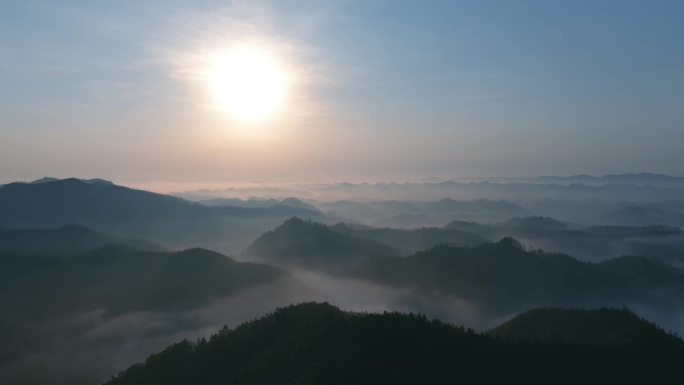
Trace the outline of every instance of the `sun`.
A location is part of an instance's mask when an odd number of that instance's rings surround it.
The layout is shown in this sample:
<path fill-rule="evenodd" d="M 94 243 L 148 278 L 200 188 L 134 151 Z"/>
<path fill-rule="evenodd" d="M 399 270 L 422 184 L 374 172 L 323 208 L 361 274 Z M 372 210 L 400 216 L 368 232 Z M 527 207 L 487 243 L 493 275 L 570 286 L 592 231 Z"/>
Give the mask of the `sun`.
<path fill-rule="evenodd" d="M 264 120 L 272 116 L 281 106 L 286 93 L 288 78 L 283 67 L 274 56 L 264 49 L 253 46 L 244 45 L 232 48 L 216 56 L 210 68 L 209 80 L 216 103 L 219 107 L 234 116 L 243 120 L 256 121 Z"/>

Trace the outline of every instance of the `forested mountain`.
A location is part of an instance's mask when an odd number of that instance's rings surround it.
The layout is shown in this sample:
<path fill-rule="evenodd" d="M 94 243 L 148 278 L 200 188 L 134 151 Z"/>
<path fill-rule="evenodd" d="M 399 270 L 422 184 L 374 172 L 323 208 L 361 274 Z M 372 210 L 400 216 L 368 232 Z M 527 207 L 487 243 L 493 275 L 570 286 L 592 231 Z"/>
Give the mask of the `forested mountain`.
<path fill-rule="evenodd" d="M 193 249 L 177 252 L 150 252 L 140 251 L 121 245 L 111 245 L 79 255 L 60 257 L 37 255 L 0 254 L 0 274 L 1 282 L 0 301 L 5 309 L 11 309 L 12 317 L 21 319 L 21 315 L 47 317 L 72 312 L 102 309 L 112 313 L 143 310 L 182 309 L 196 307 L 209 300 L 257 284 L 270 282 L 280 277 L 283 273 L 280 269 L 269 266 L 238 262 L 221 254 L 201 249 Z"/>
<path fill-rule="evenodd" d="M 469 232 L 451 229 L 431 228 L 404 229 L 376 228 L 370 226 L 341 223 L 330 226 L 293 217 L 275 229 L 264 234 L 243 251 L 243 256 L 252 258 L 256 257 L 277 260 L 282 257 L 289 258 L 331 257 L 338 258 L 342 256 L 351 257 L 367 256 L 376 254 L 383 255 L 407 255 L 443 243 L 457 245 L 476 245 L 486 242 L 485 238 Z"/>
<path fill-rule="evenodd" d="M 59 256 L 51 255 L 25 255 L 0 253 L 0 338 L 0 383 L 41 384 L 84 384 L 95 383 L 113 372 L 120 363 L 131 364 L 131 357 L 142 357 L 175 340 L 174 336 L 188 334 L 212 321 L 211 312 L 221 312 L 215 301 L 227 301 L 263 287 L 279 286 L 288 275 L 285 271 L 271 266 L 237 262 L 223 255 L 201 249 L 193 249 L 177 252 L 144 252 L 120 245 L 112 245 L 78 255 Z"/>
<path fill-rule="evenodd" d="M 678 363 L 684 355 L 682 343 L 666 343 L 658 337 L 648 341 L 659 349 L 637 351 L 592 344 L 555 343 L 504 339 L 476 333 L 419 315 L 394 313 L 372 314 L 346 313 L 326 304 L 306 303 L 280 309 L 262 318 L 242 325 L 234 329 L 223 328 L 207 340 L 203 338 L 196 342 L 182 341 L 147 359 L 144 363 L 133 366 L 110 380 L 107 385 L 154 384 L 280 384 L 397 384 L 475 382 L 485 383 L 522 381 L 536 383 L 545 383 L 562 373 L 563 381 L 622 381 L 647 380 L 655 382 L 680 377 Z"/>
<path fill-rule="evenodd" d="M 96 249 L 112 244 L 126 245 L 141 250 L 160 251 L 164 249 L 162 246 L 145 240 L 123 239 L 112 237 L 79 225 L 69 225 L 58 228 L 34 230 L 35 229 L 0 229 L 0 253 L 56 255 L 64 255 L 77 254 Z"/>
<path fill-rule="evenodd" d="M 254 241 L 250 246 L 243 251 L 242 256 L 253 258 L 268 259 L 275 261 L 286 262 L 289 258 L 290 262 L 312 262 L 316 260 L 325 261 L 332 263 L 344 262 L 356 257 L 374 254 L 395 255 L 399 252 L 392 247 L 371 239 L 357 237 L 337 231 L 323 224 L 293 217 L 275 229 L 265 233 Z"/>
<path fill-rule="evenodd" d="M 593 301 L 597 303 L 603 302 L 640 301 L 647 303 L 651 294 L 661 291 L 660 300 L 672 304 L 684 296 L 684 271 L 648 257 L 621 257 L 607 260 L 599 263 L 583 262 L 563 254 L 526 250 L 513 238 L 505 238 L 495 243 L 484 244 L 476 247 L 460 247 L 440 245 L 406 258 L 396 258 L 376 256 L 367 259 L 365 264 L 357 265 L 350 274 L 384 284 L 403 287 L 413 287 L 428 291 L 437 290 L 453 294 L 495 311 L 515 311 L 527 306 L 561 305 L 568 306 L 583 304 Z"/>
<path fill-rule="evenodd" d="M 548 217 L 523 217 L 521 218 L 513 218 L 505 222 L 485 224 L 458 220 L 449 223 L 443 228 L 472 232 L 488 238 L 500 238 L 507 235 L 526 239 L 555 238 L 574 237 L 597 238 L 601 237 L 614 238 L 657 237 L 663 236 L 680 235 L 684 232 L 676 226 L 660 225 L 626 226 L 616 225 L 596 225 L 584 226 L 575 224 L 571 225 Z"/>
<path fill-rule="evenodd" d="M 339 223 L 331 227 L 333 230 L 360 238 L 369 239 L 392 246 L 400 250 L 402 254 L 411 254 L 431 247 L 441 243 L 465 246 L 473 246 L 487 242 L 486 238 L 471 232 L 452 229 L 429 227 L 410 229 L 379 228 L 354 226 L 344 223 Z"/>
<path fill-rule="evenodd" d="M 580 306 L 592 303 L 614 304 L 629 303 L 647 303 L 659 306 L 678 306 L 678 301 L 684 297 L 684 271 L 649 257 L 623 256 L 596 262 L 583 262 L 565 254 L 526 249 L 515 239 L 507 237 L 493 243 L 483 243 L 472 247 L 440 244 L 403 258 L 398 258 L 395 252 L 376 240 L 394 239 L 390 244 L 396 247 L 404 247 L 414 241 L 411 237 L 414 231 L 372 229 L 362 226 L 338 225 L 329 227 L 318 223 L 293 218 L 274 230 L 263 235 L 242 253 L 244 257 L 269 259 L 277 262 L 307 267 L 313 264 L 336 275 L 357 278 L 397 288 L 413 288 L 425 293 L 440 292 L 449 294 L 473 303 L 479 308 L 498 314 L 517 311 L 534 306 L 556 305 Z M 659 301 L 650 301 L 653 295 L 659 297 Z"/>
<path fill-rule="evenodd" d="M 663 349 L 670 351 L 681 351 L 684 347 L 684 341 L 671 334 L 667 333 L 655 324 L 644 319 L 625 309 L 604 308 L 592 310 L 553 308 L 538 308 L 521 314 L 493 329 L 488 334 L 511 339 L 590 344 L 645 352 Z"/>
<path fill-rule="evenodd" d="M 598 261 L 623 255 L 637 255 L 653 257 L 680 266 L 684 266 L 684 234 L 679 227 L 664 225 L 627 226 L 609 225 L 583 225 L 564 223 L 548 217 L 526 217 L 524 218 L 514 218 L 505 222 L 486 224 L 458 220 L 448 223 L 445 228 L 475 233 L 489 240 L 494 241 L 507 236 L 515 237 L 527 246 L 566 253 L 584 260 Z"/>

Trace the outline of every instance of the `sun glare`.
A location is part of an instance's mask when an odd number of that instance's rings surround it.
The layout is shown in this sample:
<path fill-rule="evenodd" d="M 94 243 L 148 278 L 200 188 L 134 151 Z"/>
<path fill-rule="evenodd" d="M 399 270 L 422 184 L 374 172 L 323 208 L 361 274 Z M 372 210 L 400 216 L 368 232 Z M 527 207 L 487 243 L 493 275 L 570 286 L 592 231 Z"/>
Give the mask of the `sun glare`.
<path fill-rule="evenodd" d="M 241 119 L 254 121 L 266 119 L 271 116 L 281 107 L 287 86 L 287 77 L 285 71 L 273 55 L 269 54 L 266 50 L 250 46 L 241 46 L 232 49 L 216 57 L 210 70 L 209 80 L 218 106 L 232 115 Z"/>

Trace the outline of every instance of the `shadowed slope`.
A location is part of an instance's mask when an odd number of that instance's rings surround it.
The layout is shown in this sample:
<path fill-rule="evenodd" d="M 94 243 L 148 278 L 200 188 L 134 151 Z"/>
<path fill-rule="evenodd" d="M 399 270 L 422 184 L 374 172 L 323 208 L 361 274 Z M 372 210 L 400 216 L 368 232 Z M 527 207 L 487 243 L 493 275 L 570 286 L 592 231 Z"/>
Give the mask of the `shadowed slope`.
<path fill-rule="evenodd" d="M 0 187 L 0 227 L 17 229 L 22 228 L 44 229 L 76 224 L 97 229 L 111 235 L 124 238 L 144 238 L 175 248 L 182 248 L 197 244 L 231 253 L 245 248 L 245 242 L 286 219 L 296 215 L 307 218 L 321 218 L 322 214 L 316 211 L 282 205 L 260 208 L 228 207 L 211 207 L 167 195 L 153 193 L 101 182 L 94 183 L 73 178 L 35 184 L 14 183 Z"/>
<path fill-rule="evenodd" d="M 409 254 L 432 247 L 438 244 L 449 244 L 463 246 L 473 246 L 488 242 L 485 238 L 470 232 L 451 229 L 446 229 L 429 227 L 410 229 L 374 228 L 367 228 L 355 227 L 344 223 L 340 223 L 331 227 L 335 231 L 361 238 L 368 239 L 390 245 L 402 251 L 402 253 Z"/>
<path fill-rule="evenodd" d="M 162 246 L 144 240 L 126 239 L 121 239 L 109 236 L 79 225 L 69 225 L 54 229 L 43 229 L 39 230 L 29 229 L 16 230 L 10 229 L 0 229 L 0 253 L 59 255 L 77 254 L 103 247 L 109 244 L 123 244 L 141 250 L 164 250 Z"/>
<path fill-rule="evenodd" d="M 640 257 L 621 257 L 598 263 L 583 262 L 563 254 L 524 250 L 518 242 L 511 238 L 504 238 L 496 243 L 485 244 L 475 247 L 458 247 L 441 245 L 405 258 L 390 258 L 378 256 L 369 259 L 349 274 L 394 286 L 415 287 L 426 291 L 436 290 L 455 294 L 463 298 L 472 300 L 488 308 L 509 311 L 513 311 L 528 306 L 559 305 L 567 306 L 581 304 L 587 301 L 618 301 L 631 300 L 648 301 L 649 295 L 659 290 L 670 294 L 659 297 L 665 302 L 684 297 L 684 272 L 652 258 Z"/>
<path fill-rule="evenodd" d="M 684 349 L 684 341 L 666 332 L 654 324 L 625 309 L 620 310 L 607 308 L 591 310 L 552 308 L 542 308 L 531 310 L 519 315 L 490 331 L 489 334 L 505 338 L 553 341 L 575 343 L 591 344 L 635 350 L 651 351 L 655 349 L 680 350 Z"/>
<path fill-rule="evenodd" d="M 162 310 L 185 309 L 197 307 L 211 299 L 226 295 L 249 286 L 273 281 L 282 275 L 282 270 L 270 266 L 237 262 L 221 254 L 201 249 L 192 249 L 175 253 L 155 252 L 143 252 L 118 245 L 112 245 L 77 256 L 58 258 L 5 254 L 0 254 L 0 273 L 3 289 L 0 293 L 0 300 L 6 310 L 10 310 L 13 316 L 25 315 L 34 318 L 101 309 L 114 313 L 143 310 Z"/>
<path fill-rule="evenodd" d="M 310 221 L 306 221 L 295 217 L 286 221 L 279 227 L 262 235 L 243 251 L 242 255 L 248 257 L 257 257 L 275 260 L 279 258 L 296 259 L 302 259 L 321 258 L 331 260 L 336 258 L 362 256 L 374 254 L 394 255 L 398 253 L 394 248 L 373 240 L 356 237 L 338 232 L 325 225 Z"/>
<path fill-rule="evenodd" d="M 106 384 L 113 385 L 140 384 L 284 384 L 399 384 L 507 381 L 522 380 L 545 383 L 563 373 L 563 379 L 621 380 L 648 377 L 652 380 L 673 375 L 678 368 L 671 364 L 684 353 L 684 348 L 671 346 L 654 352 L 635 352 L 590 345 L 512 341 L 477 334 L 437 321 L 429 321 L 423 316 L 405 315 L 397 313 L 369 314 L 346 313 L 326 304 L 307 303 L 285 308 L 231 330 L 224 328 L 208 340 L 199 340 L 195 343 L 184 341 L 176 344 L 121 373 Z"/>

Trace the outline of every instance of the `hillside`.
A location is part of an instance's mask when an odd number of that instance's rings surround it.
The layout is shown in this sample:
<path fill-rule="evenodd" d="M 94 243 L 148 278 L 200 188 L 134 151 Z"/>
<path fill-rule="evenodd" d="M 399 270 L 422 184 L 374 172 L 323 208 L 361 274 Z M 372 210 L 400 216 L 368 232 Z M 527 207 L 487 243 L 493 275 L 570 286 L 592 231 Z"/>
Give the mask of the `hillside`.
<path fill-rule="evenodd" d="M 0 254 L 0 303 L 14 318 L 24 315 L 31 318 L 102 309 L 112 313 L 131 311 L 184 309 L 197 307 L 213 298 L 224 296 L 250 286 L 274 281 L 283 274 L 281 270 L 270 266 L 237 262 L 221 254 L 201 249 L 193 249 L 177 252 L 145 252 L 118 245 L 112 245 L 80 255 L 59 258 L 37 255 Z"/>
<path fill-rule="evenodd" d="M 108 183 L 94 183 L 73 178 L 35 184 L 23 183 L 11 183 L 0 188 L 0 226 L 29 228 L 61 225 L 74 223 L 86 225 L 90 222 L 108 222 L 160 219 L 170 220 L 174 219 L 193 220 L 204 217 L 219 216 L 233 216 L 240 217 L 269 215 L 269 208 L 281 215 L 286 212 L 291 215 L 316 212 L 284 205 L 272 207 L 263 207 L 253 209 L 241 207 L 209 207 L 167 195 L 132 189 Z"/>
<path fill-rule="evenodd" d="M 515 217 L 503 222 L 484 224 L 459 220 L 453 221 L 444 226 L 445 229 L 459 230 L 472 232 L 488 238 L 500 238 L 506 236 L 529 238 L 550 237 L 557 236 L 571 231 L 568 225 L 552 218 L 536 216 L 530 217 Z"/>
<path fill-rule="evenodd" d="M 519 315 L 490 331 L 489 334 L 503 338 L 589 344 L 639 351 L 653 351 L 657 349 L 665 349 L 674 351 L 684 349 L 684 341 L 664 331 L 654 324 L 625 309 L 619 309 L 603 308 L 595 310 L 568 309 L 556 308 L 542 308 L 531 310 Z"/>
<path fill-rule="evenodd" d="M 78 255 L 27 255 L 0 253 L 0 364 L 0 383 L 17 384 L 92 384 L 100 381 L 121 365 L 130 365 L 135 356 L 139 359 L 176 340 L 178 335 L 187 336 L 199 328 L 215 325 L 220 312 L 222 321 L 232 316 L 239 318 L 250 314 L 249 307 L 261 307 L 242 298 L 276 288 L 296 288 L 285 271 L 271 266 L 237 262 L 223 255 L 203 249 L 192 249 L 176 252 L 144 252 L 120 245 L 113 245 Z M 246 303 L 239 310 L 225 303 Z"/>
<path fill-rule="evenodd" d="M 200 207 L 181 199 L 105 183 L 90 183 L 74 178 L 33 184 L 21 183 L 11 183 L 0 188 L 0 226 L 29 228 L 34 227 L 52 227 L 73 223 L 86 225 L 90 221 L 111 221 L 163 216 L 181 215 L 189 216 Z"/>
<path fill-rule="evenodd" d="M 673 301 L 684 295 L 684 271 L 647 257 L 620 257 L 597 263 L 579 261 L 567 255 L 526 250 L 513 238 L 504 238 L 498 242 L 472 247 L 460 247 L 440 245 L 405 258 L 371 257 L 348 274 L 397 287 L 414 287 L 428 292 L 436 290 L 453 294 L 476 303 L 484 308 L 500 311 L 516 311 L 523 307 L 551 305 L 573 306 L 590 301 L 607 302 L 631 300 L 649 302 L 649 293 L 660 291 L 670 293 L 661 297 L 662 302 Z"/>
<path fill-rule="evenodd" d="M 243 251 L 242 255 L 246 257 L 276 260 L 283 258 L 303 261 L 316 259 L 344 261 L 345 257 L 355 257 L 375 254 L 392 255 L 397 254 L 397 250 L 389 246 L 370 239 L 366 239 L 338 232 L 327 226 L 313 221 L 307 221 L 293 217 L 271 231 L 265 233 L 257 239 Z"/>
<path fill-rule="evenodd" d="M 684 214 L 664 211 L 657 209 L 638 206 L 633 206 L 605 213 L 596 220 L 601 223 L 613 225 L 641 226 L 656 225 L 684 226 Z"/>
<path fill-rule="evenodd" d="M 583 260 L 598 261 L 623 255 L 637 255 L 653 257 L 678 266 L 683 266 L 684 234 L 679 227 L 663 225 L 628 226 L 622 225 L 598 225 L 584 226 L 576 224 L 567 224 L 548 217 L 528 217 L 524 218 L 515 218 L 505 222 L 484 224 L 459 220 L 449 223 L 443 228 L 470 232 L 492 241 L 509 236 L 518 239 L 528 247 L 565 253 Z"/>
<path fill-rule="evenodd" d="M 458 218 L 488 222 L 507 220 L 514 217 L 529 216 L 533 212 L 516 204 L 503 200 L 494 200 L 480 199 L 464 201 L 446 198 L 434 201 L 395 200 L 362 202 L 345 200 L 329 202 L 323 202 L 316 205 L 323 210 L 336 216 L 369 222 L 382 227 L 410 227 L 433 226 L 437 224 L 442 224 L 451 219 Z"/>
<path fill-rule="evenodd" d="M 464 246 L 473 246 L 487 242 L 487 239 L 471 232 L 452 229 L 447 229 L 431 227 L 427 227 L 410 229 L 374 228 L 370 227 L 362 228 L 356 227 L 343 223 L 338 223 L 330 228 L 341 233 L 372 240 L 392 246 L 398 249 L 404 254 L 411 254 L 429 248 L 438 244 L 450 244 Z"/>
<path fill-rule="evenodd" d="M 54 228 L 74 224 L 97 229 L 120 238 L 143 238 L 172 247 L 181 248 L 199 245 L 227 252 L 236 252 L 247 246 L 243 243 L 295 215 L 306 218 L 323 218 L 319 212 L 285 205 L 255 208 L 225 206 L 211 207 L 167 195 L 132 189 L 110 183 L 85 181 L 73 178 L 61 180 L 48 180 L 42 183 L 13 183 L 0 187 L 0 227 L 15 229 L 37 229 Z"/>
<path fill-rule="evenodd" d="M 54 229 L 43 229 L 39 230 L 29 229 L 14 230 L 10 229 L 0 229 L 0 253 L 30 254 L 59 255 L 79 254 L 113 244 L 119 244 L 129 246 L 141 250 L 164 250 L 162 246 L 143 240 L 115 238 L 79 225 L 69 225 Z"/>
<path fill-rule="evenodd" d="M 375 384 L 382 383 L 399 384 L 467 382 L 519 381 L 545 383 L 563 373 L 563 380 L 619 381 L 641 379 L 656 381 L 678 374 L 678 365 L 673 365 L 684 353 L 681 345 L 660 345 L 654 340 L 658 350 L 636 352 L 593 345 L 508 340 L 475 333 L 419 315 L 394 313 L 372 314 L 345 313 L 327 304 L 306 303 L 282 308 L 262 318 L 242 325 L 232 330 L 224 328 L 209 338 L 193 342 L 183 341 L 166 348 L 163 352 L 151 356 L 143 363 L 132 366 L 109 381 L 107 385 L 150 384 L 212 384 L 219 383 L 242 384 Z"/>

